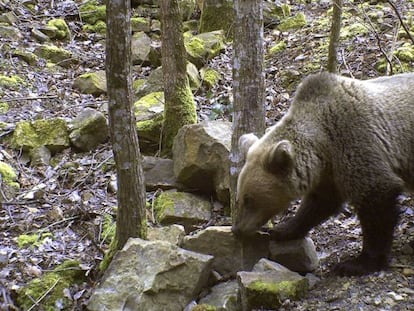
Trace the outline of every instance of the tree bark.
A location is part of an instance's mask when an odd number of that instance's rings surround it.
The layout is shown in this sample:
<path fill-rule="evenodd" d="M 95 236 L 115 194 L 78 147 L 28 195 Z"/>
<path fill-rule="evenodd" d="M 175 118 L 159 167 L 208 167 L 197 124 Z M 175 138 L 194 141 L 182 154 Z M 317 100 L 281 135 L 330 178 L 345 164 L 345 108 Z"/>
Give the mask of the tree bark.
<path fill-rule="evenodd" d="M 161 149 L 163 154 L 170 154 L 174 138 L 181 127 L 187 124 L 193 124 L 197 122 L 197 116 L 194 98 L 189 85 L 186 68 L 187 64 L 182 28 L 182 20 L 178 0 L 160 0 L 161 25 L 162 41 L 162 64 L 164 84 L 165 109 L 164 116 L 163 136 Z"/>
<path fill-rule="evenodd" d="M 109 118 L 110 134 L 117 174 L 118 191 L 117 196 L 118 202 L 117 225 L 116 229 L 117 249 L 121 249 L 130 237 L 145 237 L 146 229 L 145 204 L 145 192 L 142 166 L 135 118 L 132 107 L 133 98 L 131 78 L 131 53 L 130 0 L 115 0 L 107 2 L 107 31 L 106 54 L 106 70 L 109 104 Z"/>
<path fill-rule="evenodd" d="M 328 55 L 327 70 L 332 73 L 337 73 L 337 48 L 339 43 L 339 39 L 341 26 L 341 21 L 343 1 L 341 0 L 333 0 L 333 11 L 331 28 L 330 33 L 330 38 L 328 51 Z"/>
<path fill-rule="evenodd" d="M 233 51 L 233 90 L 234 104 L 233 123 L 232 146 L 230 157 L 230 177 L 231 199 L 231 206 L 232 216 L 234 213 L 235 199 L 238 175 L 244 163 L 244 160 L 238 147 L 238 143 L 240 136 L 246 133 L 252 132 L 260 136 L 264 133 L 265 125 L 264 98 L 263 48 L 263 5 L 261 0 L 234 0 L 234 11 L 235 15 Z"/>

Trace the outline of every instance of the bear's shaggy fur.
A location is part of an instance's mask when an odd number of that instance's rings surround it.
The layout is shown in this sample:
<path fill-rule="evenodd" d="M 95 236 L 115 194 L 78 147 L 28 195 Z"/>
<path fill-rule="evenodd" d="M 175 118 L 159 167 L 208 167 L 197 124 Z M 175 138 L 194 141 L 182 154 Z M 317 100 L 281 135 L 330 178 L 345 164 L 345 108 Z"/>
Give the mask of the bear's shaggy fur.
<path fill-rule="evenodd" d="M 311 75 L 303 81 L 287 114 L 260 139 L 251 134 L 241 136 L 239 148 L 248 150 L 245 164 L 239 176 L 236 203 L 236 215 L 233 230 L 236 235 L 247 236 L 257 231 L 273 216 L 286 210 L 292 200 L 302 198 L 301 205 L 295 216 L 271 230 L 272 239 L 287 240 L 302 238 L 314 227 L 340 211 L 345 201 L 353 205 L 359 218 L 363 234 L 363 249 L 358 257 L 338 264 L 337 271 L 343 275 L 358 275 L 380 270 L 386 267 L 393 237 L 393 231 L 398 219 L 396 200 L 401 191 L 414 191 L 414 73 L 404 74 L 363 81 L 326 73 Z"/>

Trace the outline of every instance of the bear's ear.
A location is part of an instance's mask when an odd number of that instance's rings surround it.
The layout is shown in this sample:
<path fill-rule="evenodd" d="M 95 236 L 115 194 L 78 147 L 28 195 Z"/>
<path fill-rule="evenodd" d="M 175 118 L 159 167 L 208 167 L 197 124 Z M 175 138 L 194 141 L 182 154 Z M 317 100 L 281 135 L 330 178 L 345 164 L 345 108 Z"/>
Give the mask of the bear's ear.
<path fill-rule="evenodd" d="M 245 158 L 249 149 L 255 142 L 259 140 L 259 138 L 255 135 L 252 133 L 248 133 L 250 134 L 245 134 L 240 137 L 239 139 L 238 146 L 241 154 L 242 154 Z"/>
<path fill-rule="evenodd" d="M 278 142 L 275 146 L 271 148 L 267 156 L 264 164 L 266 169 L 270 172 L 277 175 L 284 175 L 288 174 L 291 170 L 293 166 L 294 159 L 293 158 L 293 148 L 291 144 L 288 140 L 283 140 Z"/>

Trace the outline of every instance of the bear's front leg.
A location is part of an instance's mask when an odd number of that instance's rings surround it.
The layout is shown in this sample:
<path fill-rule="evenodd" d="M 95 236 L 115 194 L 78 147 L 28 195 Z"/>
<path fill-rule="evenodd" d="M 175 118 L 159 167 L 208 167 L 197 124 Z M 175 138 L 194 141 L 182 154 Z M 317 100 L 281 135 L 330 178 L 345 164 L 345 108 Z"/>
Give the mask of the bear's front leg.
<path fill-rule="evenodd" d="M 360 275 L 367 274 L 385 269 L 388 265 L 388 257 L 391 249 L 394 229 L 398 219 L 398 210 L 396 204 L 396 199 L 397 195 L 390 195 L 387 200 L 382 196 L 378 195 L 376 199 L 366 200 L 367 204 L 363 205 L 357 209 L 357 214 L 359 218 L 362 229 L 363 239 L 363 246 L 361 254 L 357 257 L 349 260 L 344 261 L 338 264 L 335 269 L 336 273 L 343 276 Z"/>
<path fill-rule="evenodd" d="M 286 221 L 269 230 L 270 235 L 273 240 L 281 241 L 299 239 L 305 237 L 311 229 L 324 221 L 331 216 L 339 212 L 343 203 L 336 191 L 331 185 L 325 185 L 325 187 L 320 186 L 314 191 L 304 197 L 300 207 L 294 216 Z"/>

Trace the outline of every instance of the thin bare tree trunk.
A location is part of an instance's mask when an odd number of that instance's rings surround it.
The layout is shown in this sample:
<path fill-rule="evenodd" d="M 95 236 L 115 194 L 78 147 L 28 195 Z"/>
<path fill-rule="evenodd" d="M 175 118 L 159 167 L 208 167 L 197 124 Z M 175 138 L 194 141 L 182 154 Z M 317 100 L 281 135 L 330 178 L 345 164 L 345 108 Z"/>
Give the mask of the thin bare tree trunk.
<path fill-rule="evenodd" d="M 162 65 L 164 81 L 164 85 L 165 107 L 162 146 L 162 150 L 165 155 L 170 153 L 174 138 L 181 127 L 187 124 L 193 124 L 197 122 L 197 117 L 196 108 L 193 95 L 190 88 L 186 71 L 186 67 L 187 63 L 182 30 L 182 20 L 178 0 L 160 0 L 161 23 L 162 37 Z"/>
<path fill-rule="evenodd" d="M 141 162 L 142 158 L 140 153 L 135 118 L 132 107 L 133 98 L 131 78 L 131 57 L 130 0 L 117 0 L 107 2 L 107 27 L 106 60 L 106 72 L 108 88 L 110 133 L 117 173 L 118 193 L 117 192 L 118 205 L 116 237 L 117 241 L 117 249 L 121 249 L 130 237 L 145 237 L 146 233 L 145 201 L 145 192 L 142 167 Z"/>
<path fill-rule="evenodd" d="M 238 175 L 244 162 L 238 147 L 238 142 L 241 135 L 251 132 L 261 136 L 264 132 L 265 126 L 264 99 L 263 48 L 263 5 L 261 0 L 234 0 L 235 21 L 234 25 L 233 88 L 234 105 L 233 122 L 232 148 L 230 156 L 230 178 L 232 215 L 234 215 L 235 197 Z"/>
<path fill-rule="evenodd" d="M 339 42 L 339 40 L 341 25 L 342 10 L 343 2 L 342 0 L 333 0 L 333 11 L 331 28 L 330 33 L 330 39 L 328 51 L 328 56 L 327 69 L 329 72 L 336 73 L 337 71 L 337 49 Z"/>

